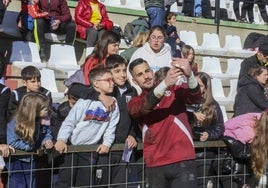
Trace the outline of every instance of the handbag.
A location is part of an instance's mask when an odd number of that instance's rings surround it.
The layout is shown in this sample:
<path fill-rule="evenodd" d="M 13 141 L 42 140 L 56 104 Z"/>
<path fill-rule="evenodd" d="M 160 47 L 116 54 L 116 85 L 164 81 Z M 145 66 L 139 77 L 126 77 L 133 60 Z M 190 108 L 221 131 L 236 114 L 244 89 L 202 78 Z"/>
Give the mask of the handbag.
<path fill-rule="evenodd" d="M 250 150 L 250 146 L 248 144 L 244 144 L 241 142 L 240 141 L 228 136 L 224 136 L 223 139 L 223 140 L 227 146 L 227 149 L 228 147 L 230 153 L 233 157 L 234 158 L 239 159 L 246 160 L 250 159 L 251 155 Z"/>

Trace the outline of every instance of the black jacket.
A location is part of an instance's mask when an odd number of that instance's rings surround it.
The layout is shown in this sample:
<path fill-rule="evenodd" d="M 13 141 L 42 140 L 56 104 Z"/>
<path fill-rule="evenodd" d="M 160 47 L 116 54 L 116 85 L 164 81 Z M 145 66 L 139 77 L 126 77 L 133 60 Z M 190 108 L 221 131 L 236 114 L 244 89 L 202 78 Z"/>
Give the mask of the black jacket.
<path fill-rule="evenodd" d="M 137 95 L 137 92 L 135 88 L 131 86 L 130 85 L 127 81 L 126 84 L 127 89 L 121 95 L 118 87 L 114 87 L 114 90 L 112 94 L 117 100 L 119 108 L 120 114 L 120 118 L 118 123 L 116 127 L 115 138 L 115 143 L 125 143 L 125 141 L 129 134 L 135 138 L 137 135 L 136 136 L 137 129 L 136 131 L 137 126 L 133 119 L 130 116 L 127 109 L 127 105 L 128 101 L 130 101 L 132 97 Z"/>
<path fill-rule="evenodd" d="M 2 84 L 0 84 L 0 144 L 6 143 L 6 137 L 7 119 L 7 113 L 8 103 L 10 95 L 10 89 L 6 86 Z"/>
<path fill-rule="evenodd" d="M 201 132 L 207 132 L 208 134 L 209 135 L 207 140 L 210 141 L 218 140 L 222 138 L 223 137 L 224 129 L 224 124 L 223 115 L 219 105 L 218 102 L 215 101 L 214 106 L 214 112 L 213 119 L 210 125 L 205 125 L 204 127 L 196 128 L 197 126 L 197 122 L 193 112 L 197 112 L 201 110 L 201 106 L 199 105 L 191 105 L 191 107 L 194 107 L 193 110 L 188 110 L 190 109 L 188 105 L 187 109 L 189 118 L 189 121 L 192 127 L 194 135 L 196 132 L 196 134 L 197 134 Z M 199 141 L 199 138 L 193 138 L 195 139 Z M 199 136 L 197 135 L 195 135 L 195 136 Z"/>
<path fill-rule="evenodd" d="M 251 75 L 247 75 L 243 77 L 238 81 L 238 87 L 237 94 L 235 98 L 234 109 L 234 116 L 236 116 L 247 113 L 252 112 L 261 112 L 268 108 L 268 100 L 265 95 L 264 92 L 264 87 L 258 83 L 258 81 L 250 76 Z"/>
<path fill-rule="evenodd" d="M 201 110 L 201 105 L 192 105 L 187 107 L 188 114 L 190 119 L 189 120 L 191 124 L 194 136 L 194 140 L 200 141 L 200 133 L 204 132 L 208 132 L 208 137 L 207 141 L 212 141 L 219 140 L 223 137 L 224 131 L 224 122 L 222 112 L 218 103 L 215 100 L 214 105 L 214 113 L 212 121 L 210 125 L 200 126 L 198 128 L 196 118 L 194 117 L 193 112 L 197 112 Z M 196 154 L 196 158 L 201 159 L 205 157 L 206 158 L 214 158 L 216 154 L 215 155 L 216 151 L 212 148 L 208 148 L 205 153 L 204 150 L 199 148 L 195 148 Z"/>
<path fill-rule="evenodd" d="M 250 68 L 254 68 L 257 65 L 262 65 L 262 64 L 257 58 L 256 54 L 254 55 L 244 59 L 241 64 L 240 71 L 238 79 L 239 81 L 242 77 L 247 75 Z M 239 85 L 238 86 L 239 88 Z"/>
<path fill-rule="evenodd" d="M 19 105 L 22 98 L 27 92 L 27 90 L 26 86 L 22 86 L 12 91 L 10 97 L 8 105 L 8 114 L 7 112 L 8 120 L 14 114 L 16 110 Z M 52 105 L 52 101 L 51 92 L 48 90 L 42 87 L 40 87 L 39 92 L 43 94 L 49 98 L 50 102 L 51 106 Z"/>

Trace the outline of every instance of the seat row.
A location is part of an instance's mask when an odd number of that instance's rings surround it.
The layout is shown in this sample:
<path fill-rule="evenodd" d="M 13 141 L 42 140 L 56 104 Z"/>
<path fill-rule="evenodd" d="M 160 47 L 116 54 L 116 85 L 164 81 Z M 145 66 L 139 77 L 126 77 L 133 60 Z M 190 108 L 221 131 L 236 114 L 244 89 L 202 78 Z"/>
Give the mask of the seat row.
<path fill-rule="evenodd" d="M 240 66 L 243 59 L 239 59 L 231 58 L 227 59 L 227 69 L 224 73 L 222 70 L 222 68 L 221 63 L 219 58 L 215 57 L 208 56 L 204 56 L 203 58 L 202 56 L 202 66 L 201 71 L 204 72 L 208 73 L 211 77 L 216 78 L 223 79 L 221 80 L 233 79 L 238 78 L 240 70 Z"/>
<path fill-rule="evenodd" d="M 246 49 L 242 49 L 242 45 L 240 36 L 236 35 L 226 35 L 225 38 L 225 43 L 224 47 L 221 47 L 219 37 L 219 35 L 215 33 L 203 33 L 203 41 L 201 45 L 198 44 L 197 40 L 197 36 L 195 31 L 183 30 L 180 31 L 180 36 L 181 40 L 190 45 L 195 49 L 196 53 L 201 55 L 208 54 L 212 54 L 215 56 L 225 56 L 243 58 L 248 57 L 254 54 L 256 52 Z"/>
<path fill-rule="evenodd" d="M 52 44 L 51 46 L 51 50 L 50 57 L 48 61 L 48 64 L 44 63 L 42 63 L 40 57 L 38 48 L 37 44 L 33 42 L 19 41 L 13 41 L 12 43 L 12 47 L 10 61 L 15 67 L 22 68 L 28 65 L 33 65 L 39 68 L 44 68 L 46 67 L 64 72 L 67 72 L 72 70 L 76 70 L 80 69 L 80 67 L 77 62 L 75 52 L 75 50 L 73 46 L 61 44 Z"/>

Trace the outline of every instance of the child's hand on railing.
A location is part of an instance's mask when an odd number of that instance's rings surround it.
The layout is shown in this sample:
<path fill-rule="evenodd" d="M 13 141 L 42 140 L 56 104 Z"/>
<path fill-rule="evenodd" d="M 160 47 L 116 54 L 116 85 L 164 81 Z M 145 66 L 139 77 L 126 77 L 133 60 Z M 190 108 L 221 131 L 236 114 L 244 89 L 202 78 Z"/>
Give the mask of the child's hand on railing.
<path fill-rule="evenodd" d="M 54 146 L 56 150 L 60 153 L 67 153 L 67 144 L 62 140 L 58 140 L 55 144 L 55 146 Z"/>
<path fill-rule="evenodd" d="M 105 154 L 109 152 L 109 147 L 103 144 L 102 144 L 97 148 L 96 152 L 100 154 Z"/>
<path fill-rule="evenodd" d="M 52 140 L 46 140 L 44 144 L 44 147 L 47 149 L 51 149 L 53 147 L 53 143 Z"/>

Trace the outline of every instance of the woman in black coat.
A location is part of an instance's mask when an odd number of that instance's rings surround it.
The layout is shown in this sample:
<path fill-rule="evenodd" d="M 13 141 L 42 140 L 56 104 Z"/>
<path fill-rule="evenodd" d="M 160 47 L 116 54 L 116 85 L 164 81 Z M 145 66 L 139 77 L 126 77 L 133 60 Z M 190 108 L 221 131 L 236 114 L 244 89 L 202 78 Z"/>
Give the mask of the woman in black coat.
<path fill-rule="evenodd" d="M 265 94 L 265 85 L 267 81 L 268 77 L 268 74 L 267 67 L 260 66 L 256 66 L 256 67 L 250 69 L 247 75 L 241 78 L 238 83 L 238 89 L 237 94 L 235 98 L 234 111 L 234 116 L 236 116 L 247 113 L 252 112 L 261 112 L 268 108 L 268 100 Z"/>

